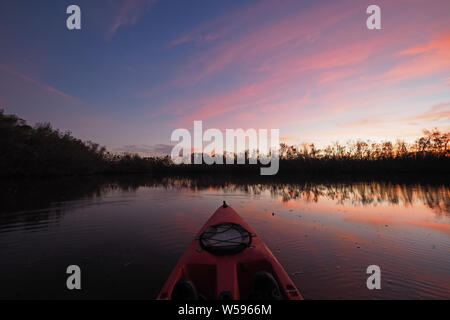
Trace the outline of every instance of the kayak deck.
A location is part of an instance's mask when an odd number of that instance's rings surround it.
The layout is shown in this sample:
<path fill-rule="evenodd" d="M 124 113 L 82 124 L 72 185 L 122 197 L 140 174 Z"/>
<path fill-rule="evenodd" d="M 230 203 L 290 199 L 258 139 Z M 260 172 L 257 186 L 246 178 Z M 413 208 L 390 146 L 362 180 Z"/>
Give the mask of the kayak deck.
<path fill-rule="evenodd" d="M 236 300 L 244 300 L 248 298 L 251 292 L 253 278 L 256 273 L 263 271 L 270 273 L 278 283 L 283 299 L 288 300 L 303 300 L 302 296 L 276 258 L 254 231 L 233 209 L 224 203 L 213 215 L 200 230 L 169 276 L 157 298 L 163 300 L 171 300 L 174 287 L 180 279 L 186 279 L 193 283 L 203 298 L 207 300 L 219 300 L 222 293 L 229 293 Z M 202 235 L 211 227 L 230 223 L 241 226 L 249 232 L 251 240 L 248 247 L 235 254 L 223 254 L 219 255 L 208 252 L 200 242 Z"/>

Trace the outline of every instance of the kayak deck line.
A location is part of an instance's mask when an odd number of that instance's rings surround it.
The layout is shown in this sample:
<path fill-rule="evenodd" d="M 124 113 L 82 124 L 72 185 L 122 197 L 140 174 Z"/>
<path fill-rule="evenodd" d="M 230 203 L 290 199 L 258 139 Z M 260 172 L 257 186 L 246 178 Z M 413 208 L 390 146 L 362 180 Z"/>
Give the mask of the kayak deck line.
<path fill-rule="evenodd" d="M 193 240 L 172 271 L 156 299 L 165 300 L 244 300 L 248 299 L 261 300 L 273 299 L 280 300 L 303 300 L 302 296 L 284 269 L 270 250 L 252 228 L 224 201 L 223 205 L 218 208 L 196 235 Z"/>

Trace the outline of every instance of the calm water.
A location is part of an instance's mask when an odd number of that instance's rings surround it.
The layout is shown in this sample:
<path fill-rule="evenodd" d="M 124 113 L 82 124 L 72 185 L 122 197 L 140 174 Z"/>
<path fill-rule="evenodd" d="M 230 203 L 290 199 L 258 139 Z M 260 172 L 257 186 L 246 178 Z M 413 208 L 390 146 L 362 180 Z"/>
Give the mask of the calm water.
<path fill-rule="evenodd" d="M 440 184 L 340 183 L 314 183 L 310 182 L 267 184 L 195 181 L 187 179 L 161 179 L 128 177 L 118 180 L 99 178 L 70 179 L 42 182 L 6 182 L 1 185 L 0 224 L 0 298 L 134 298 L 151 299 L 155 297 L 174 265 L 197 231 L 225 199 L 256 230 L 285 268 L 306 299 L 436 299 L 450 299 L 450 186 Z M 78 264 L 82 270 L 82 292 L 72 292 L 65 288 L 67 265 Z M 366 287 L 366 267 L 373 264 L 380 265 L 382 273 L 382 290 L 369 291 Z"/>

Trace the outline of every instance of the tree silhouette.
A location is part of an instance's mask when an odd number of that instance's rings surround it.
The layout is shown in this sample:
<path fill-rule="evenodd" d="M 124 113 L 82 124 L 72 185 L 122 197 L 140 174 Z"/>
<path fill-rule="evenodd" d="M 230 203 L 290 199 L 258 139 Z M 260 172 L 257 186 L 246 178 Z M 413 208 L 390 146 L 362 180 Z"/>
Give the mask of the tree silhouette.
<path fill-rule="evenodd" d="M 14 115 L 6 115 L 0 109 L 0 176 L 47 176 L 138 173 L 164 174 L 171 175 L 196 173 L 206 173 L 249 175 L 259 175 L 259 167 L 249 163 L 251 158 L 257 159 L 262 155 L 256 150 L 246 150 L 239 154 L 228 153 L 220 155 L 226 164 L 226 159 L 234 159 L 234 165 L 223 165 L 189 164 L 175 165 L 169 156 L 161 157 L 142 157 L 136 154 L 112 154 L 98 144 L 90 141 L 84 142 L 72 136 L 70 132 L 61 132 L 52 128 L 48 122 L 31 127 L 23 120 Z M 450 171 L 450 151 L 449 147 L 450 133 L 443 133 L 436 129 L 423 131 L 424 135 L 411 144 L 400 140 L 394 143 L 390 141 L 376 142 L 359 140 L 342 144 L 335 142 L 321 149 L 313 143 L 304 143 L 297 146 L 291 146 L 284 143 L 280 144 L 280 175 L 351 175 L 370 174 L 375 175 L 390 174 L 431 174 L 448 175 Z M 239 157 L 244 159 L 245 164 L 236 164 Z M 191 153 L 191 159 L 202 154 Z"/>

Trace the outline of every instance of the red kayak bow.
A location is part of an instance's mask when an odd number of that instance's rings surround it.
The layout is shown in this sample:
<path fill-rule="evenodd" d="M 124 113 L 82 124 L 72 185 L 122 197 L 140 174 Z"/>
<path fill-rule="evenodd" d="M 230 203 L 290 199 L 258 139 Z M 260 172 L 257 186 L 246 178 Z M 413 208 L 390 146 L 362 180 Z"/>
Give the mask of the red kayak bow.
<path fill-rule="evenodd" d="M 161 300 L 170 300 L 180 298 L 180 292 L 184 294 L 185 299 L 228 300 L 265 299 L 269 298 L 291 300 L 303 300 L 302 296 L 278 261 L 269 249 L 250 226 L 230 207 L 224 201 L 224 205 L 220 207 L 201 229 L 173 270 L 157 298 Z M 269 294 L 259 294 L 261 287 L 265 287 Z M 185 292 L 189 292 L 188 297 Z"/>

